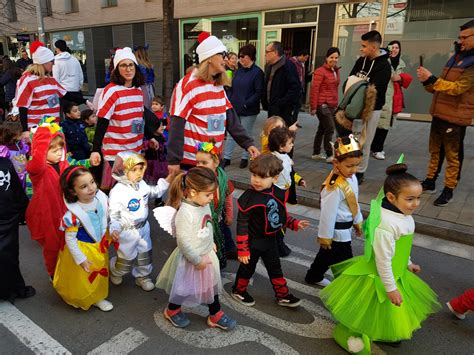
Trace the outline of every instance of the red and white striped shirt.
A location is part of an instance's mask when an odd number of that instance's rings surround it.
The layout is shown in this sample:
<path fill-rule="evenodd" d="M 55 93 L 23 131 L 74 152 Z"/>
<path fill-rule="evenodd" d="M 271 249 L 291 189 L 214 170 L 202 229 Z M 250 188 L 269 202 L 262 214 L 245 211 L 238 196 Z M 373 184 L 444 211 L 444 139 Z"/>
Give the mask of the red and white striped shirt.
<path fill-rule="evenodd" d="M 21 77 L 17 83 L 15 102 L 17 107 L 23 107 L 28 109 L 27 120 L 28 128 L 38 124 L 41 118 L 45 116 L 55 117 L 57 122 L 59 119 L 60 111 L 59 98 L 64 96 L 67 92 L 53 77 L 47 77 L 40 79 L 35 75 L 27 73 Z"/>
<path fill-rule="evenodd" d="M 124 151 L 132 151 L 139 152 L 143 149 L 144 126 L 143 111 L 144 99 L 142 89 L 133 87 L 129 88 L 124 86 L 111 83 L 105 87 L 99 100 L 98 111 L 97 116 L 108 119 L 109 124 L 103 140 L 102 150 L 103 150 L 104 159 L 111 161 L 115 160 L 117 153 Z"/>
<path fill-rule="evenodd" d="M 226 121 L 226 110 L 233 108 L 225 93 L 223 86 L 204 81 L 196 77 L 197 69 L 194 69 L 180 80 L 180 82 L 175 87 L 171 101 L 170 115 L 180 117 L 186 120 L 184 129 L 183 164 L 195 165 L 195 147 L 197 143 L 204 142 L 208 142 L 211 138 L 216 142 L 216 146 L 221 152 L 225 135 Z"/>

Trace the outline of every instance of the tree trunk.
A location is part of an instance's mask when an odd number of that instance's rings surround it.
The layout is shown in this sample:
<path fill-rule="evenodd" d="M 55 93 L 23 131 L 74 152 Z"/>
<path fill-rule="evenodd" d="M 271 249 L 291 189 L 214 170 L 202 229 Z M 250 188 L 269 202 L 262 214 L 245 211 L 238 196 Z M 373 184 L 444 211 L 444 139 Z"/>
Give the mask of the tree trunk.
<path fill-rule="evenodd" d="M 171 39 L 172 37 L 172 31 L 174 12 L 174 0 L 163 0 L 162 5 L 163 3 L 163 95 L 166 103 L 169 103 L 174 85 L 173 80 L 173 74 L 174 70 L 173 65 L 173 58 L 172 43 Z"/>

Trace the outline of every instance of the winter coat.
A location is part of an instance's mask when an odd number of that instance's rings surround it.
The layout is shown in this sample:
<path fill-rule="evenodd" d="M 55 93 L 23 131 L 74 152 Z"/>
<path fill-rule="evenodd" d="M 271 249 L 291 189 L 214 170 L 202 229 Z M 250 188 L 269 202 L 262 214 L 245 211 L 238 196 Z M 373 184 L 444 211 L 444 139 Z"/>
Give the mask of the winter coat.
<path fill-rule="evenodd" d="M 68 52 L 61 52 L 55 56 L 55 61 L 53 67 L 53 75 L 60 85 L 64 87 L 68 91 L 76 92 L 80 91 L 84 81 L 83 72 L 80 64 L 78 60 Z"/>
<path fill-rule="evenodd" d="M 87 135 L 85 131 L 85 124 L 81 120 L 77 119 L 71 119 L 66 117 L 61 123 L 64 134 L 66 140 L 67 152 L 71 154 L 73 158 L 77 160 L 88 159 L 90 155 L 90 149 Z"/>
<path fill-rule="evenodd" d="M 382 111 L 378 125 L 378 128 L 389 129 L 394 123 L 391 117 L 396 114 L 401 112 L 403 108 L 403 94 L 400 85 L 402 85 L 406 89 L 411 82 L 412 78 L 405 76 L 406 79 L 405 82 L 393 82 L 391 79 L 388 85 L 386 94 L 385 103 L 382 109 Z M 392 74 L 402 74 L 406 67 L 405 62 L 400 58 L 399 63 L 395 71 L 392 66 Z M 396 97 L 395 96 L 395 91 L 397 92 Z"/>
<path fill-rule="evenodd" d="M 314 71 L 310 94 L 310 102 L 311 110 L 315 110 L 324 103 L 333 108 L 337 107 L 338 103 L 338 89 L 340 82 L 340 77 L 339 68 L 335 66 L 334 71 L 325 63 Z"/>
<path fill-rule="evenodd" d="M 381 49 L 381 54 L 372 60 L 366 57 L 362 57 L 358 58 L 349 76 L 354 75 L 362 71 L 366 73 L 370 84 L 374 84 L 375 88 L 377 91 L 376 101 L 374 110 L 381 110 L 385 102 L 385 98 L 388 84 L 389 84 L 391 76 L 391 66 L 388 60 L 388 54 L 385 50 Z"/>
<path fill-rule="evenodd" d="M 0 77 L 0 87 L 4 85 L 5 95 L 5 102 L 10 102 L 14 99 L 15 95 L 16 87 L 17 80 L 21 77 L 21 71 L 18 69 L 14 70 L 9 70 L 3 73 Z"/>
<path fill-rule="evenodd" d="M 288 126 L 292 125 L 295 120 L 293 116 L 293 112 L 300 99 L 301 91 L 301 84 L 298 77 L 296 69 L 293 63 L 292 63 L 283 56 L 276 64 L 265 66 L 265 83 L 262 98 L 262 105 L 263 109 L 268 111 L 268 116 L 276 115 L 282 117 Z"/>
<path fill-rule="evenodd" d="M 248 116 L 257 115 L 260 111 L 260 101 L 262 96 L 264 81 L 264 72 L 256 65 L 254 64 L 248 68 L 241 67 L 235 72 L 232 86 L 229 91 L 229 99 L 239 116 Z"/>

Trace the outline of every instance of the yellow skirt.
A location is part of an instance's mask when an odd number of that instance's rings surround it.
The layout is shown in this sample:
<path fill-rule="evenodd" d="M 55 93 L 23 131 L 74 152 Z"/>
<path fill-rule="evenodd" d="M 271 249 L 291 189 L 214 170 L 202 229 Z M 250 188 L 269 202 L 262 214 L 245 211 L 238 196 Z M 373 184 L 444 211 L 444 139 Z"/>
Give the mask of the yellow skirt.
<path fill-rule="evenodd" d="M 89 243 L 77 241 L 80 249 L 92 264 L 90 273 L 87 273 L 81 266 L 76 264 L 66 244 L 59 254 L 53 281 L 54 288 L 68 305 L 85 310 L 89 310 L 90 306 L 99 301 L 108 297 L 108 277 L 109 273 L 108 266 L 108 253 L 107 249 L 99 243 Z"/>

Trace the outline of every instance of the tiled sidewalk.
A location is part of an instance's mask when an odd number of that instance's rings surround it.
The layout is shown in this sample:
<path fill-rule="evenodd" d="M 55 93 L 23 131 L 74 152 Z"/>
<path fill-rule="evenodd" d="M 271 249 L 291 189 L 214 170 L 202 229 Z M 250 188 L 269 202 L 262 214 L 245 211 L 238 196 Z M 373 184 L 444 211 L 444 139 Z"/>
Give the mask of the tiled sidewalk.
<path fill-rule="evenodd" d="M 433 202 L 439 194 L 443 187 L 444 169 L 436 187 L 439 191 L 433 195 L 423 195 L 421 205 L 414 216 L 417 223 L 417 231 L 442 238 L 473 245 L 474 241 L 474 128 L 468 126 L 464 142 L 465 150 L 461 181 L 454 193 L 454 198 L 446 207 L 435 207 Z M 395 128 L 390 131 L 385 144 L 386 160 L 381 161 L 370 158 L 368 170 L 365 175 L 365 181 L 360 187 L 360 195 L 359 199 L 363 210 L 367 211 L 371 199 L 375 197 L 382 184 L 385 177 L 385 168 L 396 161 L 401 153 L 405 153 L 405 161 L 409 167 L 409 171 L 420 179 L 424 178 L 429 158 L 428 143 L 430 123 L 409 121 L 397 121 Z M 307 181 L 307 188 L 298 188 L 299 203 L 304 205 L 319 206 L 319 192 L 321 184 L 331 168 L 331 164 L 311 159 L 313 141 L 317 126 L 317 119 L 303 112 L 299 117 L 299 122 L 303 126 L 298 132 L 295 147 L 295 169 Z M 249 174 L 247 169 L 239 169 L 240 156 L 241 148 L 236 148 L 233 156 L 232 165 L 226 168 L 230 178 L 235 181 L 237 186 L 244 188 L 249 180 Z M 266 117 L 266 111 L 259 115 L 253 134 L 259 148 L 260 145 L 259 135 L 263 121 Z"/>

